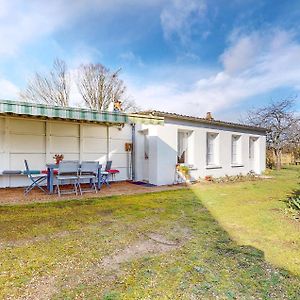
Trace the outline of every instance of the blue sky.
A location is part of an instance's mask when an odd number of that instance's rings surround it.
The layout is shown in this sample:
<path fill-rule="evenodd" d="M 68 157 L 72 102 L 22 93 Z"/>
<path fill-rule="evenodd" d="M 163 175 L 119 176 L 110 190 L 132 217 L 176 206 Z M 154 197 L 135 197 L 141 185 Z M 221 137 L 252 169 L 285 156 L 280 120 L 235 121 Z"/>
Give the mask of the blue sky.
<path fill-rule="evenodd" d="M 128 87 L 128 94 L 144 109 L 155 109 L 202 116 L 208 111 L 212 111 L 216 118 L 236 120 L 250 107 L 263 105 L 270 101 L 298 95 L 300 88 L 300 38 L 299 34 L 300 4 L 298 0 L 280 1 L 234 0 L 230 1 L 220 0 L 113 0 L 109 1 L 95 0 L 86 1 L 0 0 L 0 98 L 18 99 L 18 91 L 25 86 L 27 81 L 35 70 L 44 71 L 49 68 L 56 57 L 64 59 L 73 73 L 81 63 L 99 62 L 112 69 L 122 68 L 122 77 Z M 80 100 L 74 84 L 72 90 L 72 104 L 76 105 Z M 296 111 L 300 111 L 300 104 L 298 99 Z"/>

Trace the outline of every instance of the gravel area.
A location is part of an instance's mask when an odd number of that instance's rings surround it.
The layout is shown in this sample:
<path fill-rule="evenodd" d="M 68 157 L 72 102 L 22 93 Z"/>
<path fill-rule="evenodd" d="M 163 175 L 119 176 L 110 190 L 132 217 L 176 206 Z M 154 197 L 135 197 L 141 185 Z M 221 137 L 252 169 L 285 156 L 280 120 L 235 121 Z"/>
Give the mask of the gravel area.
<path fill-rule="evenodd" d="M 98 193 L 85 193 L 81 196 L 77 196 L 73 194 L 69 195 L 63 195 L 60 197 L 56 194 L 51 195 L 45 194 L 41 191 L 37 189 L 33 190 L 29 195 L 25 196 L 24 193 L 24 188 L 6 188 L 0 189 L 0 205 L 30 204 L 31 203 L 47 202 L 76 199 L 98 198 L 117 195 L 129 195 L 143 193 L 159 192 L 160 191 L 180 189 L 186 187 L 185 185 L 177 185 L 155 186 L 148 187 L 150 186 L 137 185 L 127 181 L 125 182 L 113 182 L 110 187 L 104 186 L 101 189 Z"/>

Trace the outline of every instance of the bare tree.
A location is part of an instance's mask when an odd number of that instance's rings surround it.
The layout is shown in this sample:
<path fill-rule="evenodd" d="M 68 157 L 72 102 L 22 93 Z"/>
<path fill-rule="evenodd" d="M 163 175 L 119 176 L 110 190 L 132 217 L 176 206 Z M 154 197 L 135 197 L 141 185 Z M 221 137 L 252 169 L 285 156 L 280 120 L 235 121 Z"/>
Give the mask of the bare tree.
<path fill-rule="evenodd" d="M 299 143 L 300 136 L 299 129 L 299 118 L 296 117 L 293 111 L 295 103 L 294 97 L 289 99 L 284 99 L 280 101 L 274 102 L 267 106 L 257 109 L 253 109 L 247 112 L 246 123 L 251 125 L 258 126 L 266 128 L 267 132 L 267 136 L 266 136 L 268 148 L 272 150 L 275 155 L 276 159 L 276 168 L 279 169 L 281 168 L 281 156 L 283 148 L 291 147 Z"/>
<path fill-rule="evenodd" d="M 119 77 L 120 69 L 114 72 L 111 71 L 105 67 L 101 64 L 85 64 L 80 66 L 78 73 L 77 80 L 77 86 L 80 93 L 84 101 L 86 106 L 92 109 L 100 111 L 108 109 L 111 103 L 114 103 L 121 100 L 124 110 L 125 106 L 127 110 L 134 107 L 133 102 L 128 100 L 125 93 L 126 91 L 126 87 L 123 81 Z"/>
<path fill-rule="evenodd" d="M 122 103 L 122 107 L 123 111 L 127 112 L 128 113 L 136 113 L 141 110 L 140 109 L 140 108 L 133 99 L 127 98 L 125 99 L 124 99 Z"/>
<path fill-rule="evenodd" d="M 32 79 L 30 79 L 25 90 L 20 92 L 20 96 L 22 100 L 41 103 L 60 106 L 65 107 L 69 105 L 70 83 L 70 77 L 67 68 L 66 64 L 63 60 L 55 59 L 53 65 L 52 70 L 50 70 L 48 74 L 43 74 L 36 72 Z"/>

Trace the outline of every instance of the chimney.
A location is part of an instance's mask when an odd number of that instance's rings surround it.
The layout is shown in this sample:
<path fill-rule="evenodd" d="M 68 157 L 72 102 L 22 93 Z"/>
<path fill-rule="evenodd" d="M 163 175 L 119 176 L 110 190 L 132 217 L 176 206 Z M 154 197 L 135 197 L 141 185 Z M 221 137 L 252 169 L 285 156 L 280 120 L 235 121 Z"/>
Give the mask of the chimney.
<path fill-rule="evenodd" d="M 206 119 L 210 121 L 211 121 L 215 118 L 213 118 L 211 112 L 207 112 L 206 115 Z"/>

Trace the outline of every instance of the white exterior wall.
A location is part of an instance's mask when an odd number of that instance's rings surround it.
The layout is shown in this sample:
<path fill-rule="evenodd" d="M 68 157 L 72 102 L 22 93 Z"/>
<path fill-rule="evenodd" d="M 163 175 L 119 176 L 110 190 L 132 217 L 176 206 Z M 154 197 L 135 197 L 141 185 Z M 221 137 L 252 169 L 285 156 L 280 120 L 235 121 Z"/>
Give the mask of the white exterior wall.
<path fill-rule="evenodd" d="M 203 178 L 207 175 L 218 177 L 229 175 L 246 174 L 252 170 L 260 175 L 265 169 L 266 147 L 265 135 L 260 132 L 256 132 L 249 130 L 240 130 L 235 128 L 231 128 L 215 126 L 207 126 L 203 124 L 193 122 L 172 120 L 165 119 L 165 125 L 161 126 L 147 125 L 139 126 L 136 131 L 136 180 L 148 180 L 150 183 L 158 185 L 174 183 L 175 172 L 175 168 L 177 161 L 177 136 L 178 130 L 189 131 L 188 150 L 188 160 L 187 164 L 192 166 L 191 175 L 193 179 Z M 218 133 L 216 144 L 216 155 L 218 162 L 215 167 L 211 167 L 207 166 L 207 133 Z M 237 166 L 233 166 L 231 162 L 231 157 L 232 146 L 231 148 L 232 135 L 240 135 L 240 145 L 241 163 Z M 143 145 L 141 132 L 145 132 L 148 131 L 150 142 L 149 158 L 146 163 L 143 154 Z M 256 158 L 255 165 L 251 166 L 249 158 L 249 137 L 257 138 L 254 149 Z M 144 169 L 147 162 L 151 166 L 149 169 L 149 177 L 143 176 Z"/>
<path fill-rule="evenodd" d="M 116 180 L 124 180 L 129 179 L 130 174 L 128 170 L 130 159 L 129 154 L 125 152 L 125 142 L 131 142 L 131 125 L 126 125 L 121 129 L 113 126 L 109 127 L 99 124 L 79 123 L 62 121 L 40 120 L 32 118 L 0 117 L 0 172 L 7 170 L 24 170 L 24 159 L 27 159 L 31 170 L 41 170 L 46 169 L 46 164 L 54 162 L 53 156 L 57 153 L 63 153 L 66 160 L 95 160 L 100 162 L 104 167 L 107 160 L 112 160 L 112 168 L 120 170 L 120 173 L 116 175 Z M 0 187 L 10 187 L 23 186 L 28 184 L 28 180 L 26 176 L 11 176 L 0 176 Z"/>
<path fill-rule="evenodd" d="M 152 125 L 141 125 L 136 128 L 136 157 L 135 180 L 148 181 L 153 184 L 158 185 L 173 183 L 174 179 L 174 168 L 169 166 L 176 166 L 177 154 L 177 143 L 177 137 L 175 140 L 174 136 L 177 136 L 176 128 L 168 127 L 170 126 Z M 144 145 L 143 134 L 147 134 L 149 138 L 149 159 L 144 159 Z"/>
<path fill-rule="evenodd" d="M 175 168 L 177 161 L 177 136 L 178 130 L 189 131 L 188 160 L 187 164 L 194 166 L 190 173 L 194 179 L 202 178 L 209 174 L 215 177 L 226 175 L 245 174 L 254 169 L 255 173 L 261 173 L 265 168 L 266 145 L 265 137 L 262 133 L 243 130 L 224 128 L 183 121 L 176 121 L 165 119 L 165 126 L 155 125 L 136 125 L 135 162 L 135 179 L 148 181 L 156 185 L 170 184 L 174 183 L 175 173 Z M 65 159 L 88 160 L 97 160 L 104 165 L 108 159 L 113 161 L 112 168 L 119 169 L 121 173 L 116 176 L 116 180 L 125 180 L 130 178 L 130 153 L 125 153 L 125 142 L 131 142 L 132 133 L 130 124 L 121 129 L 114 126 L 109 127 L 99 124 L 95 124 L 13 117 L 0 117 L 0 173 L 4 170 L 24 170 L 24 159 L 28 160 L 31 169 L 44 170 L 47 163 L 53 163 L 53 156 L 57 153 L 64 153 Z M 206 154 L 207 132 L 218 133 L 216 154 L 218 158 L 218 168 L 208 168 L 206 164 Z M 231 166 L 231 138 L 233 134 L 241 136 L 241 166 Z M 27 176 L 0 176 L 0 187 L 21 186 L 28 184 Z M 256 137 L 255 150 L 257 159 L 254 166 L 250 166 L 249 153 L 249 137 Z M 144 149 L 144 134 L 148 135 L 149 145 L 149 158 L 145 160 Z"/>

